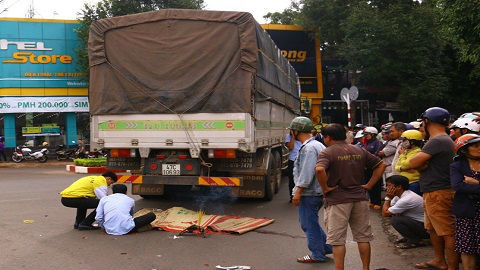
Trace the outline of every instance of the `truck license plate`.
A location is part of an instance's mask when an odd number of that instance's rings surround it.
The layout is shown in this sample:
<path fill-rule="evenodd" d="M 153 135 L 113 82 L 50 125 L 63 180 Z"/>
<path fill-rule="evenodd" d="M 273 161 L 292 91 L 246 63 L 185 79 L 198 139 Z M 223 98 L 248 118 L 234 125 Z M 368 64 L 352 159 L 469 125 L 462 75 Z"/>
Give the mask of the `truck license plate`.
<path fill-rule="evenodd" d="M 162 164 L 162 175 L 180 175 L 180 164 Z"/>

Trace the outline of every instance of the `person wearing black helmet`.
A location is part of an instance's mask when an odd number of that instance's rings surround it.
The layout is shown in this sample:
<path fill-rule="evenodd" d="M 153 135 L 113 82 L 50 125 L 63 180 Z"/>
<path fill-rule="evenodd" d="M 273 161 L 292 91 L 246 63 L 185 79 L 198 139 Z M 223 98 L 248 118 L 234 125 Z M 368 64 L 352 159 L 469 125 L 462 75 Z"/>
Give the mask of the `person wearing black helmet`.
<path fill-rule="evenodd" d="M 353 131 L 356 132 L 362 130 L 366 128 L 366 126 L 362 124 L 356 124 L 354 127 Z"/>
<path fill-rule="evenodd" d="M 417 264 L 415 268 L 422 269 L 434 268 L 441 269 L 447 269 L 451 270 L 458 269 L 459 257 L 454 249 L 455 241 L 455 219 L 452 213 L 452 208 L 453 198 L 455 193 L 451 186 L 450 179 L 450 165 L 453 161 L 454 153 L 454 144 L 450 137 L 446 132 L 446 129 L 449 124 L 450 116 L 449 112 L 443 108 L 433 107 L 426 110 L 421 117 L 426 136 L 428 140 L 420 152 L 415 155 L 410 161 L 410 168 L 415 169 L 420 171 L 420 188 L 423 193 L 425 216 L 425 228 L 429 231 L 431 240 L 434 250 L 434 259 L 427 262 Z"/>

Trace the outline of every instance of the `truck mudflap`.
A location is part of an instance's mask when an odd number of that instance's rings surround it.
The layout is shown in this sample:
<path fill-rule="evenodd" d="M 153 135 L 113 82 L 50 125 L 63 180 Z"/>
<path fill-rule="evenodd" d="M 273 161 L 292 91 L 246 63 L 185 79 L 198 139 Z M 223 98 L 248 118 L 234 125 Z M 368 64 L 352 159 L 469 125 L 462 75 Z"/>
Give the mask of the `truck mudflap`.
<path fill-rule="evenodd" d="M 264 198 L 265 194 L 265 176 L 261 175 L 242 175 L 243 181 L 243 186 L 239 187 L 232 188 L 231 192 L 231 196 L 235 197 L 250 198 Z"/>

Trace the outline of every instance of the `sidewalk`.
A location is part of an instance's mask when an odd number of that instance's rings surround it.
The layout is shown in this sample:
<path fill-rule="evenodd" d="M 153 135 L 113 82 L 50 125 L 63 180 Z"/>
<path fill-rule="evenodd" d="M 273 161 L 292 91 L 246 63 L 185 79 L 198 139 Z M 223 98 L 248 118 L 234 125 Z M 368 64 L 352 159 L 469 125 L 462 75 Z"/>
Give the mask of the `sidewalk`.
<path fill-rule="evenodd" d="M 67 165 L 73 164 L 72 160 L 59 161 L 55 160 L 47 160 L 47 162 L 43 163 L 41 163 L 37 161 L 23 161 L 19 163 L 11 162 L 13 161 L 5 162 L 0 162 L 0 168 L 63 168 Z"/>
<path fill-rule="evenodd" d="M 433 252 L 433 248 L 429 242 L 429 240 L 423 240 L 428 244 L 427 246 L 410 249 L 400 249 L 395 247 L 394 242 L 395 241 L 401 238 L 400 234 L 391 226 L 390 222 L 391 218 L 387 217 L 382 217 L 379 211 L 375 211 L 375 215 L 379 215 L 371 218 L 377 218 L 389 242 L 389 246 L 393 248 L 395 253 L 403 258 L 408 265 L 412 265 L 410 269 L 415 269 L 415 264 L 418 263 L 428 261 L 432 259 L 434 255 Z"/>

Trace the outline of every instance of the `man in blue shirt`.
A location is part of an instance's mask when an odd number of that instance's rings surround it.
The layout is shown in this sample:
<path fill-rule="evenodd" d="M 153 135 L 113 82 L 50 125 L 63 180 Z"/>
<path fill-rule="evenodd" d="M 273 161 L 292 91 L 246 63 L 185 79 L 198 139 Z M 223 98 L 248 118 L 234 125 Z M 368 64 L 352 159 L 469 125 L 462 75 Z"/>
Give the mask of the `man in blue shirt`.
<path fill-rule="evenodd" d="M 293 130 L 290 130 L 285 139 L 286 144 L 290 151 L 288 164 L 287 173 L 289 180 L 289 187 L 290 203 L 292 200 L 292 191 L 295 185 L 294 182 L 293 171 L 295 159 L 297 158 L 298 152 L 302 144 L 301 142 L 297 140 L 293 134 Z"/>
<path fill-rule="evenodd" d="M 332 246 L 326 244 L 326 235 L 318 221 L 318 212 L 323 204 L 323 193 L 315 173 L 315 165 L 320 152 L 324 150 L 325 146 L 316 140 L 311 134 L 313 127 L 311 120 L 305 117 L 298 117 L 293 119 L 290 125 L 294 138 L 302 143 L 295 161 L 293 171 L 295 186 L 292 192 L 293 197 L 292 202 L 295 206 L 299 206 L 299 219 L 302 230 L 306 233 L 308 247 L 312 254 L 297 259 L 297 262 L 304 263 L 317 263 L 326 261 L 326 254 L 332 253 Z"/>
<path fill-rule="evenodd" d="M 127 187 L 122 184 L 117 184 L 112 186 L 113 194 L 102 198 L 100 201 L 96 210 L 96 219 L 100 227 L 105 229 L 106 233 L 114 235 L 123 235 L 133 231 L 137 231 L 138 229 L 148 225 L 156 219 L 156 215 L 152 212 L 136 218 L 133 218 L 134 204 L 134 200 L 126 195 Z"/>

